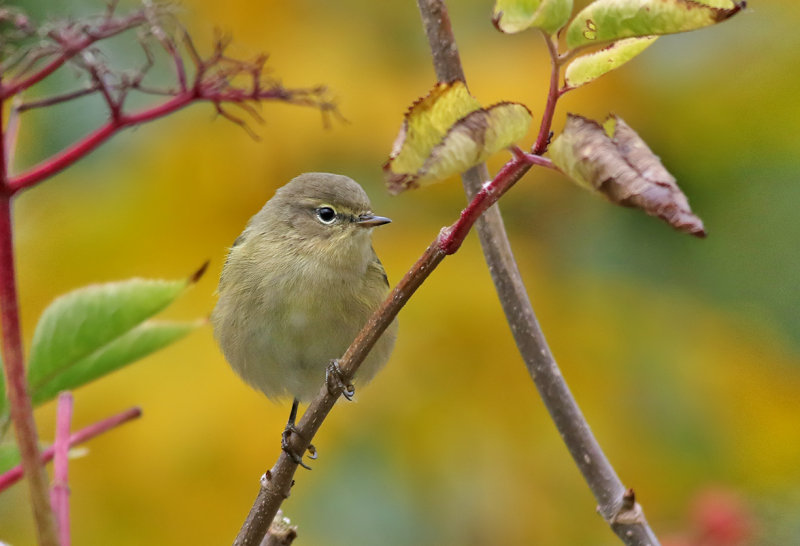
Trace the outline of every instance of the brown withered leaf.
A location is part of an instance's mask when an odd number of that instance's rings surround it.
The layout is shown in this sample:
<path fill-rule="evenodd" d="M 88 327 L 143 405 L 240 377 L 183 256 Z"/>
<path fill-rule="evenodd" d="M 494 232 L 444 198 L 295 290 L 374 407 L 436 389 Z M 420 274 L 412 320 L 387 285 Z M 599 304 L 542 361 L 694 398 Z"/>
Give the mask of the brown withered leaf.
<path fill-rule="evenodd" d="M 659 159 L 636 133 L 621 118 L 611 115 L 604 127 L 592 120 L 571 113 L 563 131 L 550 147 L 550 154 L 553 161 L 561 170 L 581 186 L 601 194 L 615 204 L 642 209 L 648 214 L 662 219 L 678 230 L 699 237 L 706 236 L 702 220 L 691 211 L 687 198 L 677 185 L 675 178 L 664 168 Z"/>

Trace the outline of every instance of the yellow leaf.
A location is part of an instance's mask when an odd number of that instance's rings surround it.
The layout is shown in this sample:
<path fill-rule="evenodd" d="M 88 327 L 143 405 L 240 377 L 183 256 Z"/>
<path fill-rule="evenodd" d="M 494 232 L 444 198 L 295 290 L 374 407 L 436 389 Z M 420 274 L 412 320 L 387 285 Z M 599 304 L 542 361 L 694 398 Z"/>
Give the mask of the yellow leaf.
<path fill-rule="evenodd" d="M 436 181 L 474 166 L 501 149 L 509 146 L 526 134 L 531 122 L 531 114 L 524 105 L 506 102 L 500 103 L 485 109 L 469 94 L 463 82 L 457 81 L 449 84 L 440 83 L 425 97 L 414 103 L 409 110 L 384 170 L 390 192 L 395 193 Z"/>
<path fill-rule="evenodd" d="M 658 36 L 649 36 L 647 37 L 631 38 L 618 41 L 603 49 L 577 58 L 570 63 L 565 72 L 565 82 L 570 87 L 577 87 L 587 83 L 623 65 L 646 49 L 656 40 Z"/>

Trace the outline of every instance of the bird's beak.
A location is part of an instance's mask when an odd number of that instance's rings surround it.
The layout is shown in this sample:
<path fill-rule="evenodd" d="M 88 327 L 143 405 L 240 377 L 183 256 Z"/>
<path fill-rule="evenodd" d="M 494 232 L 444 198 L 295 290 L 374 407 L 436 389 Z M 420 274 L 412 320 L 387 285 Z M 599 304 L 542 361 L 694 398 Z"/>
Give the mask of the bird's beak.
<path fill-rule="evenodd" d="M 357 218 L 356 224 L 361 227 L 367 228 L 371 228 L 389 223 L 392 221 L 386 217 L 378 216 L 371 214 L 362 214 Z"/>

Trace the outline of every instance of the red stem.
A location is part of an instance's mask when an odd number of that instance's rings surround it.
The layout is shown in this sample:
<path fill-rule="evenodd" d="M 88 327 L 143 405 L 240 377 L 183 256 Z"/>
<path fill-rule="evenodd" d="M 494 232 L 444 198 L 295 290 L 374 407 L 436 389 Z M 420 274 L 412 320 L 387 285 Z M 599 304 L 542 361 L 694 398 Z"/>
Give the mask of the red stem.
<path fill-rule="evenodd" d="M 68 472 L 68 455 L 70 439 L 70 430 L 73 411 L 73 395 L 69 392 L 61 392 L 58 398 L 56 433 L 53 449 L 54 455 L 54 477 L 51 489 L 51 505 L 56 517 L 60 546 L 70 546 L 70 522 Z"/>
<path fill-rule="evenodd" d="M 516 148 L 511 150 L 515 157 L 503 166 L 493 180 L 487 182 L 475 196 L 461 213 L 459 221 L 444 230 L 439 240 L 440 247 L 445 254 L 453 254 L 459 249 L 475 221 L 530 169 L 534 164 L 550 168 L 555 168 L 550 160 L 537 155 L 527 154 Z"/>
<path fill-rule="evenodd" d="M 542 115 L 542 119 L 537 139 L 531 151 L 537 155 L 543 154 L 547 149 L 549 143 L 550 133 L 556 105 L 560 95 L 558 86 L 561 66 L 556 46 L 552 38 L 548 35 L 544 35 L 545 40 L 551 59 L 551 72 L 549 89 L 545 109 Z"/>
<path fill-rule="evenodd" d="M 11 216 L 12 196 L 7 183 L 7 169 L 2 114 L 4 101 L 0 100 L 0 323 L 2 327 L 2 352 L 7 394 L 10 406 L 10 413 L 25 474 L 28 478 L 33 513 L 40 545 L 57 546 L 54 523 L 47 493 L 47 482 L 44 469 L 39 463 L 40 458 L 37 431 L 30 397 L 28 393 L 22 346 L 14 260 L 13 237 Z"/>
<path fill-rule="evenodd" d="M 69 438 L 69 447 L 71 448 L 89 440 L 122 424 L 133 419 L 140 417 L 142 413 L 140 408 L 135 407 L 93 424 L 73 434 Z M 23 476 L 23 468 L 19 465 L 0 475 L 0 493 L 20 480 Z M 55 450 L 52 445 L 41 454 L 41 465 L 45 464 L 53 459 Z"/>
<path fill-rule="evenodd" d="M 0 87 L 0 100 L 5 100 L 34 85 L 54 72 L 79 51 L 91 44 L 93 40 L 83 40 L 77 45 L 81 46 L 70 55 L 61 55 L 49 63 L 37 72 L 27 78 L 14 82 L 7 87 L 5 86 Z"/>

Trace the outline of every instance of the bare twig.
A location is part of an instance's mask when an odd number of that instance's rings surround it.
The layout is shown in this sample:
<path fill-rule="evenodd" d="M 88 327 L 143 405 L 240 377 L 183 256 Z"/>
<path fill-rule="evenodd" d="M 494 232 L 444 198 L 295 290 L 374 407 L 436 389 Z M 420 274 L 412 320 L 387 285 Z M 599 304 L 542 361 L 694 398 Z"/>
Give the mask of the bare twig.
<path fill-rule="evenodd" d="M 13 168 L 20 127 L 20 116 L 22 105 L 19 99 L 15 98 L 12 102 L 9 112 L 8 122 L 3 135 L 2 145 L 4 146 L 4 152 L 5 158 L 4 162 L 7 172 L 10 172 Z"/>
<path fill-rule="evenodd" d="M 648 525 L 641 507 L 635 502 L 632 491 L 624 487 L 603 452 L 575 401 L 554 359 L 535 315 L 515 261 L 498 208 L 494 207 L 476 224 L 484 254 L 498 294 L 516 343 L 542 399 L 563 439 L 599 504 L 598 510 L 614 531 L 626 544 L 657 545 L 658 541 Z M 454 76 L 464 79 L 444 0 L 417 0 L 431 49 L 437 76 L 442 81 L 451 81 Z M 534 154 L 542 153 L 547 147 L 552 119 L 558 96 L 559 63 L 554 39 L 545 36 L 552 63 L 551 78 L 546 106 L 537 140 L 533 150 Z M 467 171 L 462 177 L 467 195 L 474 195 L 488 175 L 484 164 Z"/>
<path fill-rule="evenodd" d="M 56 45 L 48 44 L 44 49 L 32 51 L 28 63 L 10 79 L 0 85 L 0 99 L 4 100 L 34 85 L 47 77 L 79 53 L 97 41 L 105 39 L 139 26 L 148 21 L 146 7 L 122 17 L 117 17 L 109 12 L 95 25 L 87 23 L 81 24 L 68 22 L 56 25 L 46 34 Z M 54 57 L 44 66 L 34 71 L 35 66 L 46 57 Z"/>
<path fill-rule="evenodd" d="M 60 546 L 71 546 L 70 536 L 68 463 L 68 456 L 70 440 L 70 431 L 73 409 L 73 398 L 70 392 L 59 393 L 57 411 L 57 420 L 55 441 L 53 446 L 54 456 L 53 484 L 51 488 L 51 505 L 56 517 Z"/>
<path fill-rule="evenodd" d="M 29 101 L 21 102 L 18 107 L 18 112 L 23 112 L 34 109 L 51 106 L 66 102 L 92 94 L 98 91 L 99 87 L 97 83 L 93 83 L 88 87 L 57 95 Z"/>
<path fill-rule="evenodd" d="M 134 407 L 120 413 L 88 426 L 69 436 L 69 447 L 72 448 L 131 420 L 140 417 L 142 413 L 140 408 Z M 7 471 L 0 476 L 0 493 L 20 480 L 23 476 L 23 467 L 19 465 Z M 41 463 L 42 465 L 52 460 L 54 456 L 54 447 L 52 446 L 41 453 Z"/>

